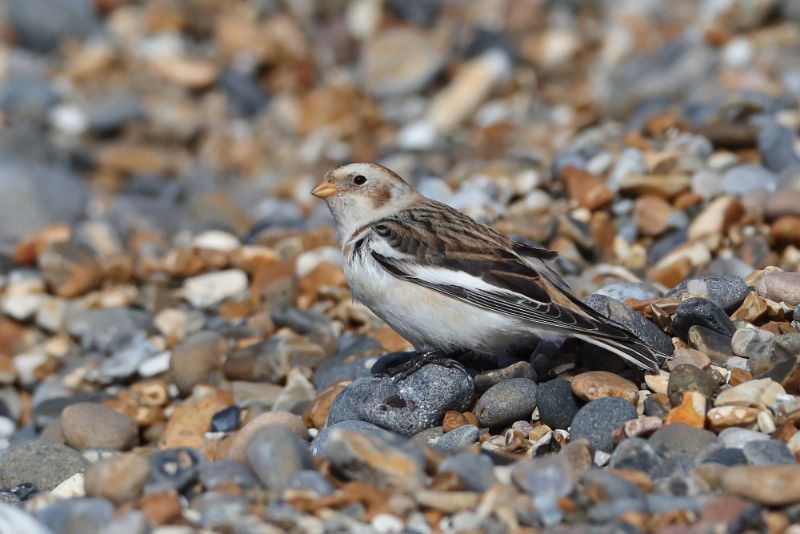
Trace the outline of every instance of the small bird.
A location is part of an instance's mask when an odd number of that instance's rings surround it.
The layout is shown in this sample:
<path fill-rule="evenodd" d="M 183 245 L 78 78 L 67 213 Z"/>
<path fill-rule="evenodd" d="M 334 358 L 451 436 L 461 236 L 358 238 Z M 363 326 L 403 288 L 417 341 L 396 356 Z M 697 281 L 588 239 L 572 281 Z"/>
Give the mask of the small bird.
<path fill-rule="evenodd" d="M 524 339 L 558 341 L 568 337 L 578 338 L 608 350 L 645 370 L 656 370 L 667 357 L 649 346 L 619 324 L 599 314 L 571 293 L 568 286 L 546 263 L 558 257 L 556 252 L 516 242 L 453 208 L 423 196 L 393 171 L 374 163 L 350 163 L 332 169 L 310 193 L 326 201 L 333 216 L 344 259 L 343 269 L 355 299 L 364 304 L 422 353 L 436 352 L 454 354 L 467 351 L 497 356 L 506 355 Z"/>

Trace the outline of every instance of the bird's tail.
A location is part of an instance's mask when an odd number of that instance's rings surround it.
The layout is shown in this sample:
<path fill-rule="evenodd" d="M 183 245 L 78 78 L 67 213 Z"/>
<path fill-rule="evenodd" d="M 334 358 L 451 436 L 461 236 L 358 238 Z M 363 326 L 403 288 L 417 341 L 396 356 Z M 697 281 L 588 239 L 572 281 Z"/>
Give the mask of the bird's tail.
<path fill-rule="evenodd" d="M 596 337 L 578 334 L 573 336 L 575 337 L 610 351 L 642 369 L 652 371 L 658 371 L 661 364 L 668 360 L 670 357 L 640 342 L 631 340 L 620 340 L 603 337 Z"/>

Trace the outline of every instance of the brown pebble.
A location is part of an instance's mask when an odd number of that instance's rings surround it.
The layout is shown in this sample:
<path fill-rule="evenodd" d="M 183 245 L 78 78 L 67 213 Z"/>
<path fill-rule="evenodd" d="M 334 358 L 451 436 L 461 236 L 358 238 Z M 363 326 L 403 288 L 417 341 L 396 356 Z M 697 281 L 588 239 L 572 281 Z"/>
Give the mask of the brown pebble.
<path fill-rule="evenodd" d="M 463 414 L 457 411 L 452 411 L 452 410 L 445 413 L 444 418 L 442 424 L 442 428 L 445 433 L 449 432 L 467 424 L 466 419 Z"/>
<path fill-rule="evenodd" d="M 633 404 L 637 403 L 638 395 L 638 389 L 634 383 L 613 373 L 602 371 L 591 371 L 575 376 L 571 382 L 571 388 L 573 393 L 580 398 L 584 400 L 590 401 L 605 397 L 619 397 Z"/>
<path fill-rule="evenodd" d="M 117 450 L 125 450 L 135 445 L 138 440 L 138 429 L 135 423 L 130 417 L 97 403 L 82 402 L 67 406 L 63 411 L 61 417 L 62 431 L 67 443 L 74 448 L 81 449 L 92 447 L 106 447 Z"/>
<path fill-rule="evenodd" d="M 140 454 L 126 453 L 101 460 L 89 466 L 85 472 L 85 488 L 88 496 L 105 498 L 117 504 L 121 504 L 138 497 L 141 493 L 150 475 L 150 463 L 148 459 Z"/>

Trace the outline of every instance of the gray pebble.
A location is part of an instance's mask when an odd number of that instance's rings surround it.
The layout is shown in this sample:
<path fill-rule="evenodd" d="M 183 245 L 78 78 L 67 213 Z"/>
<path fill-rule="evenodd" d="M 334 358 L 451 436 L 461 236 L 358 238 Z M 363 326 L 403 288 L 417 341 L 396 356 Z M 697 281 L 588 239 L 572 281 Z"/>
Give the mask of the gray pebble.
<path fill-rule="evenodd" d="M 463 367 L 456 364 L 449 366 L 431 364 L 423 367 L 409 376 L 396 381 L 386 376 L 370 376 L 357 379 L 338 395 L 332 404 L 327 424 L 348 420 L 363 420 L 404 435 L 411 436 L 427 428 L 440 424 L 446 411 L 450 410 L 463 411 L 469 407 L 474 391 L 472 379 Z"/>
<path fill-rule="evenodd" d="M 795 149 L 796 136 L 794 130 L 774 121 L 768 121 L 760 130 L 758 134 L 758 146 L 764 166 L 775 174 L 780 174 L 791 169 L 800 167 L 800 156 Z"/>
<path fill-rule="evenodd" d="M 198 494 L 190 503 L 190 507 L 199 512 L 199 524 L 208 529 L 228 530 L 238 524 L 240 518 L 248 513 L 250 509 L 250 504 L 247 499 L 240 496 L 226 494 L 214 491 Z"/>
<path fill-rule="evenodd" d="M 740 306 L 746 297 L 749 290 L 743 279 L 737 276 L 694 276 L 684 280 L 667 293 L 666 297 L 678 297 L 685 293 L 698 297 L 706 298 L 727 313 L 732 313 Z"/>
<path fill-rule="evenodd" d="M 749 464 L 754 465 L 791 464 L 796 463 L 796 458 L 784 442 L 774 439 L 751 441 L 744 444 L 743 452 Z"/>
<path fill-rule="evenodd" d="M 700 326 L 704 327 L 728 337 L 732 336 L 735 331 L 735 327 L 730 319 L 722 309 L 708 299 L 693 297 L 684 301 L 678 306 L 672 319 L 672 327 L 676 334 L 683 339 L 687 339 L 689 328 L 693 326 Z"/>
<path fill-rule="evenodd" d="M 279 426 L 267 427 L 256 432 L 247 443 L 246 452 L 247 461 L 266 488 L 280 491 L 287 487 L 294 474 L 304 469 L 314 469 L 311 454 L 306 443 L 299 439 L 296 434 L 287 428 Z"/>
<path fill-rule="evenodd" d="M 512 378 L 493 386 L 483 394 L 476 404 L 474 412 L 481 425 L 491 428 L 507 426 L 518 420 L 529 420 L 536 406 L 537 386 L 532 380 L 525 378 Z"/>
<path fill-rule="evenodd" d="M 335 488 L 320 472 L 313 470 L 306 469 L 295 472 L 292 476 L 287 485 L 288 489 L 308 490 L 312 491 L 317 495 L 321 497 L 328 496 L 334 493 Z"/>
<path fill-rule="evenodd" d="M 206 489 L 212 489 L 221 484 L 230 483 L 234 483 L 243 487 L 253 487 L 257 485 L 257 481 L 255 475 L 248 465 L 229 459 L 224 459 L 218 461 L 206 463 L 200 466 L 199 473 L 200 481 Z"/>
<path fill-rule="evenodd" d="M 575 415 L 583 403 L 572 392 L 570 382 L 564 379 L 557 378 L 537 385 L 537 402 L 540 418 L 543 423 L 554 429 L 568 429 Z"/>
<path fill-rule="evenodd" d="M 757 189 L 765 189 L 768 191 L 774 191 L 777 186 L 778 180 L 777 176 L 760 165 L 748 164 L 736 166 L 730 169 L 723 175 L 721 184 L 724 191 L 729 194 L 740 196 L 750 191 Z"/>
<path fill-rule="evenodd" d="M 609 466 L 613 468 L 635 470 L 651 474 L 658 468 L 662 460 L 653 447 L 647 440 L 637 437 L 633 437 L 624 440 L 615 448 L 609 460 Z"/>
<path fill-rule="evenodd" d="M 722 334 L 706 327 L 698 325 L 694 325 L 689 328 L 687 337 L 690 347 L 698 350 L 708 356 L 713 364 L 718 365 L 724 365 L 732 355 L 731 342 L 732 336 Z"/>
<path fill-rule="evenodd" d="M 611 453 L 614 447 L 612 436 L 615 430 L 623 426 L 626 421 L 638 418 L 636 408 L 623 399 L 614 397 L 605 397 L 590 402 L 580 409 L 573 420 L 570 432 L 572 441 L 582 438 L 586 438 L 595 449 Z"/>
<path fill-rule="evenodd" d="M 690 427 L 682 423 L 678 423 L 665 426 L 655 431 L 648 441 L 655 449 L 666 457 L 670 457 L 678 455 L 698 455 L 705 447 L 714 442 L 717 438 L 712 432 L 702 429 Z"/>
<path fill-rule="evenodd" d="M 486 491 L 492 484 L 496 482 L 493 463 L 487 456 L 477 453 L 464 451 L 456 454 L 445 459 L 438 467 L 438 472 L 454 472 L 458 474 L 459 478 L 467 490 L 471 491 L 482 492 Z"/>
<path fill-rule="evenodd" d="M 43 490 L 50 490 L 74 474 L 83 471 L 88 463 L 77 451 L 65 445 L 44 440 L 33 440 L 14 444 L 4 452 L 0 461 L 0 478 L 5 486 L 13 486 L 28 482 Z"/>
<path fill-rule="evenodd" d="M 469 446 L 477 442 L 479 435 L 479 428 L 473 425 L 462 425 L 462 426 L 442 435 L 437 441 L 435 445 L 436 448 L 443 451 L 455 451 Z"/>
<path fill-rule="evenodd" d="M 110 522 L 115 507 L 107 500 L 98 498 L 79 498 L 59 501 L 37 513 L 38 520 L 52 530 L 53 534 L 66 534 L 76 532 L 97 532 Z"/>
<path fill-rule="evenodd" d="M 719 441 L 723 447 L 738 448 L 743 449 L 746 444 L 753 441 L 758 441 L 770 439 L 768 435 L 752 430 L 736 427 L 723 429 L 719 434 Z"/>
<path fill-rule="evenodd" d="M 715 443 L 710 446 L 708 451 L 700 455 L 698 459 L 698 463 L 703 464 L 710 463 L 714 463 L 730 467 L 730 466 L 747 464 L 747 460 L 741 448 L 724 448 Z"/>
<path fill-rule="evenodd" d="M 8 4 L 10 21 L 14 28 L 17 38 L 21 45 L 34 51 L 45 53 L 55 51 L 63 41 L 70 39 L 82 39 L 88 37 L 97 27 L 97 16 L 92 2 L 88 0 L 11 0 Z"/>
<path fill-rule="evenodd" d="M 651 284 L 643 282 L 639 283 L 625 282 L 616 282 L 602 287 L 593 294 L 605 296 L 623 302 L 628 299 L 647 300 L 658 298 L 662 296 L 662 292 L 656 287 Z"/>

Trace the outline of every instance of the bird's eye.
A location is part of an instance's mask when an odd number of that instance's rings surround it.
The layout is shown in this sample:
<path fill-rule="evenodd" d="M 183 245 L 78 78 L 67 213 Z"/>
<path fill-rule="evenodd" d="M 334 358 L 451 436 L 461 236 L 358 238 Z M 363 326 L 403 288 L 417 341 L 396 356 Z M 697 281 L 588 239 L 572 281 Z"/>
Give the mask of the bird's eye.
<path fill-rule="evenodd" d="M 358 175 L 353 178 L 353 183 L 356 185 L 360 185 L 358 186 L 365 184 L 367 181 L 366 177 L 362 175 Z"/>

